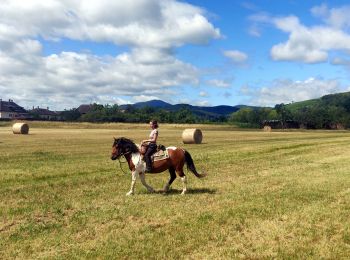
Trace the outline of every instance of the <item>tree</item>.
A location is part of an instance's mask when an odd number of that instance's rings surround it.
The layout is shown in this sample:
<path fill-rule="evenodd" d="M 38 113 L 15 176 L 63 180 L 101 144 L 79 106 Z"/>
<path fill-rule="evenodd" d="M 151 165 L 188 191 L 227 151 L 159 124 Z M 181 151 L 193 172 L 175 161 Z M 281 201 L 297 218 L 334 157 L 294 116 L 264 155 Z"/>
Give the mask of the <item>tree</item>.
<path fill-rule="evenodd" d="M 196 119 L 192 112 L 187 108 L 184 107 L 182 108 L 176 112 L 175 112 L 174 116 L 175 122 L 180 123 L 195 123 L 196 121 Z"/>
<path fill-rule="evenodd" d="M 61 111 L 61 116 L 63 120 L 68 121 L 74 121 L 78 120 L 81 116 L 80 112 L 75 108 L 71 108 L 73 109 L 63 111 L 62 113 Z"/>
<path fill-rule="evenodd" d="M 290 111 L 288 109 L 284 103 L 279 104 L 275 105 L 275 109 L 279 117 L 279 121 L 280 119 L 282 123 L 282 127 L 286 127 L 285 126 L 287 120 L 292 120 L 292 115 Z"/>

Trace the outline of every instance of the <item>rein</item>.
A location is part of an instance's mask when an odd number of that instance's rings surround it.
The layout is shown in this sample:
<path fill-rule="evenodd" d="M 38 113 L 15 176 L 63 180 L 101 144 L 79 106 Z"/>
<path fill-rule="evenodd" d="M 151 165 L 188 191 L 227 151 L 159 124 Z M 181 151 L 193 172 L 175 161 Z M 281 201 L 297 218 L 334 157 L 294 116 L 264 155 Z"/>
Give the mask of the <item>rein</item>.
<path fill-rule="evenodd" d="M 118 154 L 120 150 L 124 150 L 126 152 L 119 153 L 117 159 L 118 159 L 121 171 L 125 174 L 127 174 L 128 173 L 123 170 L 122 165 L 124 163 L 131 163 L 128 161 L 130 160 L 126 158 L 126 155 L 131 154 L 133 150 L 138 149 L 134 143 L 129 139 L 123 137 L 118 139 L 114 138 L 115 140 L 113 146 L 114 148 L 116 145 L 120 146 L 118 145 L 122 146 L 119 148 L 118 146 Z M 125 161 L 123 161 L 120 159 L 123 155 L 125 159 Z M 129 159 L 132 160 L 132 158 Z M 130 166 L 129 167 L 130 169 Z"/>
<path fill-rule="evenodd" d="M 122 167 L 123 162 L 124 163 L 127 163 L 128 162 L 125 157 L 125 155 L 131 153 L 131 151 L 128 152 L 120 154 L 120 156 L 118 158 L 119 163 L 121 171 L 125 174 L 126 174 L 128 173 L 124 171 Z M 123 155 L 125 159 L 125 161 L 121 161 L 120 159 Z"/>

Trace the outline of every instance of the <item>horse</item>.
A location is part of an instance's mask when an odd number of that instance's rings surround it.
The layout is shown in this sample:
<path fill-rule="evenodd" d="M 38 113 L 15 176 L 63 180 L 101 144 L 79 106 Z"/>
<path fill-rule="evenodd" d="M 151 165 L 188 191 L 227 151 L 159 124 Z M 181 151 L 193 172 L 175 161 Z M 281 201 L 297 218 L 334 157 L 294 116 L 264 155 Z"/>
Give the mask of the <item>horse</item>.
<path fill-rule="evenodd" d="M 186 162 L 188 168 L 196 177 L 201 178 L 206 177 L 205 173 L 200 174 L 197 171 L 190 153 L 184 149 L 173 147 L 167 147 L 166 151 L 168 154 L 168 158 L 161 160 L 152 162 L 152 169 L 151 173 L 159 173 L 168 170 L 170 174 L 170 178 L 168 182 L 164 187 L 163 192 L 168 192 L 172 183 L 176 178 L 176 174 L 182 179 L 183 189 L 181 195 L 184 195 L 187 191 L 187 180 L 183 168 Z M 115 137 L 112 147 L 111 159 L 114 160 L 118 159 L 122 156 L 124 156 L 127 162 L 132 175 L 132 179 L 130 191 L 125 195 L 134 195 L 135 191 L 135 184 L 138 174 L 142 183 L 147 189 L 147 190 L 152 193 L 156 191 L 149 185 L 145 182 L 145 172 L 146 166 L 144 161 L 142 160 L 139 148 L 133 141 L 127 138 L 122 137 L 117 139 Z"/>

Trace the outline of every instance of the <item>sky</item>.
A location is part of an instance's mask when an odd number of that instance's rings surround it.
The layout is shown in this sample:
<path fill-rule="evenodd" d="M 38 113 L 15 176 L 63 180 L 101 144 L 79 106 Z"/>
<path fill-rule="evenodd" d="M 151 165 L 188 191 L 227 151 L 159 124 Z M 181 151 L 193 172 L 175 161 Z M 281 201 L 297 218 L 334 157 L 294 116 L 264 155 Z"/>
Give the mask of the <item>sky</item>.
<path fill-rule="evenodd" d="M 172 104 L 184 103 L 203 106 L 236 105 L 272 106 L 276 104 L 296 102 L 320 97 L 327 94 L 350 91 L 350 2 L 339 0 L 332 1 L 278 0 L 230 0 L 189 0 L 185 1 L 169 0 L 83 0 L 0 0 L 0 99 L 5 100 L 11 99 L 25 108 L 38 107 L 48 107 L 52 110 L 68 109 L 91 103 L 108 104 L 130 104 L 155 99 L 159 99 Z"/>

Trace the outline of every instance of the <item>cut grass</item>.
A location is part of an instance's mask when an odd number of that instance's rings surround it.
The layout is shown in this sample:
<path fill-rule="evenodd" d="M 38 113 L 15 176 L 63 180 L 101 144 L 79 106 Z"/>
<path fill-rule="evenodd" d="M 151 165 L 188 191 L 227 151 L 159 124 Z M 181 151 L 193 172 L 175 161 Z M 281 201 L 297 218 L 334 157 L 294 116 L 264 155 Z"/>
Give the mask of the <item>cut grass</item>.
<path fill-rule="evenodd" d="M 126 258 L 130 259 L 151 258 L 209 259 L 226 258 L 350 258 L 350 165 L 350 133 L 337 131 L 306 131 L 278 132 L 242 131 L 226 126 L 189 126 L 202 128 L 204 137 L 202 145 L 182 145 L 181 134 L 186 125 L 161 125 L 159 143 L 183 147 L 190 152 L 198 170 L 208 171 L 208 177 L 199 180 L 188 172 L 189 192 L 185 197 L 180 196 L 182 185 L 176 178 L 168 195 L 149 194 L 138 180 L 136 188 L 136 195 L 132 197 L 124 196 L 130 186 L 130 175 L 124 175 L 119 167 L 119 163 L 109 160 L 113 137 L 130 137 L 137 143 L 148 135 L 147 125 L 113 124 L 66 124 L 33 122 L 29 135 L 13 135 L 9 126 L 0 127 L 0 258 Z M 157 189 L 162 188 L 169 178 L 168 173 L 147 176 L 148 183 Z"/>

